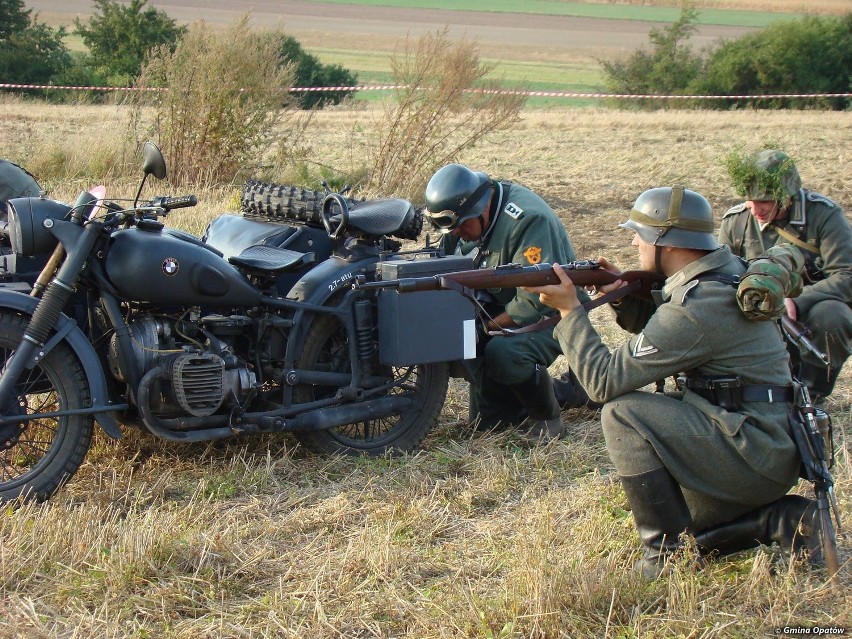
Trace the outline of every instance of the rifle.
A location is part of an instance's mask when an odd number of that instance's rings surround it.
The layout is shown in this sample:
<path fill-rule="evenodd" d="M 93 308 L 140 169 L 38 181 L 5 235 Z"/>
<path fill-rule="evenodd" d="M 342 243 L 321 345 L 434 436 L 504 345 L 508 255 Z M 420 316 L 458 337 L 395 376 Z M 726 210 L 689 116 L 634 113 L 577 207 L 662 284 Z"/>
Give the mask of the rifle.
<path fill-rule="evenodd" d="M 836 530 L 841 532 L 841 525 L 832 476 L 829 471 L 829 459 L 824 438 L 820 432 L 816 419 L 816 410 L 812 404 L 806 384 L 795 383 L 795 408 L 797 419 L 791 419 L 794 438 L 801 457 L 804 477 L 813 484 L 819 521 L 821 542 L 827 572 L 832 585 L 836 588 L 841 587 L 838 575 L 839 567 L 835 530 L 832 519 L 832 512 L 837 525 Z"/>
<path fill-rule="evenodd" d="M 827 354 L 823 352 L 810 340 L 811 334 L 810 330 L 803 324 L 794 320 L 784 313 L 781 318 L 781 325 L 788 339 L 801 349 L 808 351 L 821 360 L 826 366 L 830 366 L 830 359 Z"/>
<path fill-rule="evenodd" d="M 528 266 L 509 264 L 492 268 L 452 272 L 429 276 L 372 282 L 367 282 L 360 278 L 354 285 L 358 288 L 393 288 L 403 292 L 442 290 L 455 290 L 463 293 L 467 290 L 488 289 L 559 284 L 560 281 L 551 264 L 545 263 Z M 650 292 L 666 279 L 665 275 L 649 271 L 633 270 L 616 273 L 605 270 L 596 260 L 578 260 L 561 265 L 576 286 L 601 286 L 612 283 L 619 279 L 628 283 L 629 290 L 626 294 L 633 294 L 650 297 Z"/>

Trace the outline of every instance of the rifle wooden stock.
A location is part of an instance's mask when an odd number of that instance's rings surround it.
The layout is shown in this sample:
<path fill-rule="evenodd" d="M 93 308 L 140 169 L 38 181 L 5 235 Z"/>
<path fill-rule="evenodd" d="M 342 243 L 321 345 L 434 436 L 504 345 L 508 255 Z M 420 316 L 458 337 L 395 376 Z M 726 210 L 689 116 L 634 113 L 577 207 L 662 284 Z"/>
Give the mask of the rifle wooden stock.
<path fill-rule="evenodd" d="M 513 264 L 492 268 L 453 272 L 425 277 L 383 281 L 366 284 L 365 287 L 396 288 L 402 292 L 424 291 L 461 288 L 472 289 L 488 289 L 557 284 L 561 282 L 550 264 L 545 263 L 529 266 Z M 664 281 L 666 276 L 649 271 L 635 270 L 613 273 L 602 268 L 595 261 L 575 261 L 561 266 L 573 283 L 578 286 L 602 286 L 620 280 L 628 282 L 639 281 L 641 286 L 637 294 L 649 294 L 655 285 Z"/>

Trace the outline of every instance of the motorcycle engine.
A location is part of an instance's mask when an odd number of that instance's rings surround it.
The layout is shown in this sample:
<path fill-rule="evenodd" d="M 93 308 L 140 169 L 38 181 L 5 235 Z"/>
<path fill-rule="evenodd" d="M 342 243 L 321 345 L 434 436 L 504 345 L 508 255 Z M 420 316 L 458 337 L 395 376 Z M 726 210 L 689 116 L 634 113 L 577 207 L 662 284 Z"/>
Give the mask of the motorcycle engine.
<path fill-rule="evenodd" d="M 256 385 L 256 376 L 245 363 L 230 352 L 229 345 L 210 333 L 196 329 L 198 340 L 188 338 L 186 324 L 178 331 L 171 319 L 152 316 L 145 316 L 132 321 L 129 325 L 133 356 L 140 366 L 143 376 L 158 365 L 163 369 L 152 394 L 152 411 L 162 415 L 184 414 L 199 417 L 207 417 L 217 412 L 226 402 L 233 404 L 245 399 Z M 109 350 L 109 366 L 116 379 L 127 383 L 119 365 L 117 337 L 113 334 Z"/>

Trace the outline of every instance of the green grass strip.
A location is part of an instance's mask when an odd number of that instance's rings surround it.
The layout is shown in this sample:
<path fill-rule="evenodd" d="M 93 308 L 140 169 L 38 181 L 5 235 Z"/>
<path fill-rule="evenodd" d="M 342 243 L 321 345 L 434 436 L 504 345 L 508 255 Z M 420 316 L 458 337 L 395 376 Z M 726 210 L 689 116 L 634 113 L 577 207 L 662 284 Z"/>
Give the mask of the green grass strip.
<path fill-rule="evenodd" d="M 320 0 L 328 3 L 370 6 L 506 13 L 520 13 L 610 19 L 648 21 L 668 23 L 676 21 L 681 13 L 681 8 L 645 6 L 601 4 L 586 4 L 575 2 L 562 2 L 551 0 L 524 0 L 522 4 L 517 0 Z M 803 14 L 714 9 L 699 9 L 697 24 L 751 27 L 765 27 L 774 22 L 799 18 Z"/>

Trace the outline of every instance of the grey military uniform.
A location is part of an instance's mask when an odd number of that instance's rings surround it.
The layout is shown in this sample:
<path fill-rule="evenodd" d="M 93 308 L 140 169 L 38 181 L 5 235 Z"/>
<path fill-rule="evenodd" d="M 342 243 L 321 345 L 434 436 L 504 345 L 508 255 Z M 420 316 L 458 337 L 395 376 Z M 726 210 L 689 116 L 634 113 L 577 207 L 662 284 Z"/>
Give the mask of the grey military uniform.
<path fill-rule="evenodd" d="M 818 249 L 819 253 L 803 250 L 811 272 L 817 272 L 817 281 L 806 282 L 803 293 L 794 300 L 800 320 L 811 330 L 814 343 L 829 354 L 833 368 L 839 371 L 852 351 L 852 229 L 841 207 L 822 195 L 801 189 L 794 200 L 787 219 L 778 222 L 778 226 Z M 744 203 L 732 208 L 724 215 L 719 231 L 718 241 L 732 248 L 733 252 L 747 259 L 757 258 L 773 245 L 790 241 L 778 233 L 774 223 L 762 230 Z M 823 367 L 822 363 L 810 353 L 801 352 L 802 361 L 816 367 Z"/>
<path fill-rule="evenodd" d="M 554 332 L 572 369 L 593 400 L 606 402 L 601 418 L 608 449 L 620 476 L 636 475 L 664 466 L 682 488 L 697 530 L 702 530 L 780 498 L 798 481 L 799 457 L 790 433 L 787 402 L 747 401 L 739 412 L 727 411 L 688 389 L 679 397 L 636 390 L 648 384 L 685 371 L 704 376 L 739 375 L 744 384 L 789 385 L 791 381 L 786 350 L 776 323 L 750 321 L 739 311 L 732 286 L 719 282 L 695 279 L 706 273 L 741 274 L 745 268 L 725 246 L 709 253 L 666 280 L 659 306 L 631 297 L 616 307 L 620 324 L 639 333 L 612 353 L 603 343 L 583 310 L 577 309 L 559 322 Z"/>
<path fill-rule="evenodd" d="M 443 246 L 446 252 L 472 255 L 478 268 L 488 268 L 511 263 L 526 265 L 541 263 L 565 263 L 576 259 L 575 253 L 564 227 L 553 211 L 541 197 L 525 187 L 507 182 L 494 182 L 496 187 L 491 206 L 492 225 L 478 241 L 458 241 L 454 236 L 444 235 Z M 518 423 L 524 416 L 524 407 L 510 388 L 535 376 L 536 365 L 546 368 L 562 353 L 551 328 L 518 335 L 492 337 L 480 344 L 477 358 L 470 361 L 468 367 L 471 375 L 470 410 L 471 421 L 479 417 L 481 427 L 489 427 L 499 422 Z M 542 304 L 537 296 L 516 288 L 488 289 L 489 301 L 485 305 L 493 316 L 505 311 L 518 326 L 527 326 L 556 312 Z"/>

